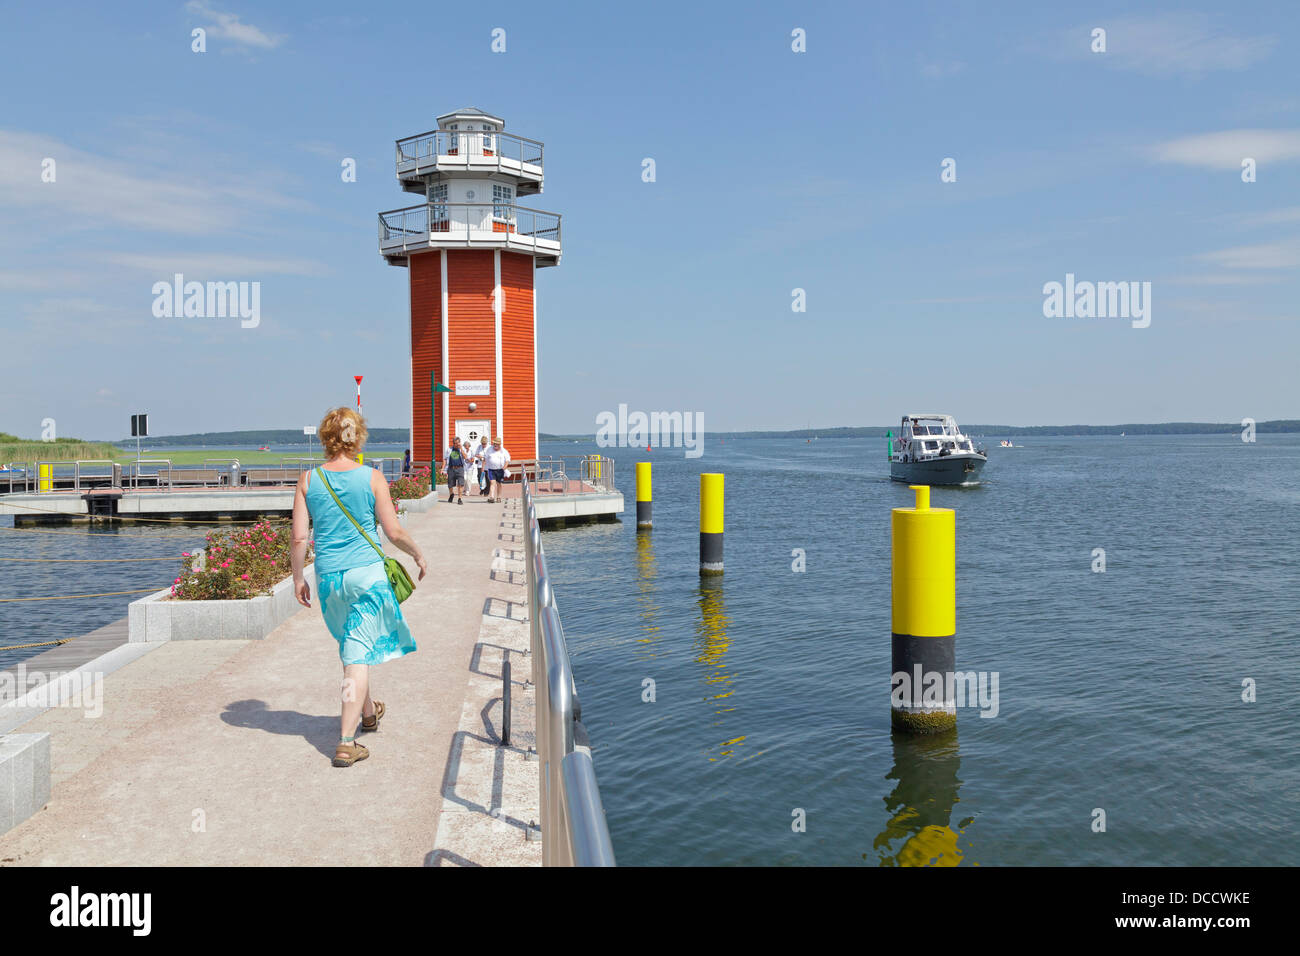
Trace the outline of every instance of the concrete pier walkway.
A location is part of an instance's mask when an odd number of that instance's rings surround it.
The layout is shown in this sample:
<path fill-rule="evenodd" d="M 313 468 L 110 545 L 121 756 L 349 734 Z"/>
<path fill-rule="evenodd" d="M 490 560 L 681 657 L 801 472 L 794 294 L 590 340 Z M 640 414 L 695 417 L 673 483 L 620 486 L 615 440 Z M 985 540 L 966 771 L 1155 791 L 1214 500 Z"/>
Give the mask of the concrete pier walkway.
<path fill-rule="evenodd" d="M 164 643 L 104 677 L 102 716 L 90 717 L 81 709 L 55 707 L 15 728 L 18 733 L 50 732 L 52 795 L 45 808 L 0 838 L 0 865 L 541 865 L 541 842 L 527 839 L 529 825 L 538 818 L 538 765 L 524 756 L 534 743 L 528 632 L 520 502 L 466 498 L 463 506 L 440 503 L 403 519 L 429 559 L 430 573 L 402 608 L 420 649 L 404 658 L 372 669 L 372 694 L 389 708 L 379 732 L 360 737 L 372 756 L 346 770 L 330 766 L 337 738 L 341 671 L 336 644 L 324 626 L 318 606 L 301 610 L 262 641 L 181 641 Z M 511 746 L 499 746 L 502 717 L 501 662 L 511 660 L 513 679 Z"/>

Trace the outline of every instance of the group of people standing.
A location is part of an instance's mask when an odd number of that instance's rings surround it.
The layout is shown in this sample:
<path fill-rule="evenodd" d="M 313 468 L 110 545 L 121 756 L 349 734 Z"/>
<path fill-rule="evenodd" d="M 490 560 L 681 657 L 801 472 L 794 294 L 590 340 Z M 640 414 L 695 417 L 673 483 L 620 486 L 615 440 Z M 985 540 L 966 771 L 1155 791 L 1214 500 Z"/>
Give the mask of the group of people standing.
<path fill-rule="evenodd" d="M 448 502 L 463 504 L 463 496 L 471 486 L 478 486 L 480 496 L 487 497 L 489 502 L 501 501 L 501 484 L 507 476 L 507 466 L 511 456 L 498 436 L 489 443 L 485 436 L 477 448 L 471 448 L 469 440 L 459 443 L 455 441 L 443 452 L 449 490 Z"/>

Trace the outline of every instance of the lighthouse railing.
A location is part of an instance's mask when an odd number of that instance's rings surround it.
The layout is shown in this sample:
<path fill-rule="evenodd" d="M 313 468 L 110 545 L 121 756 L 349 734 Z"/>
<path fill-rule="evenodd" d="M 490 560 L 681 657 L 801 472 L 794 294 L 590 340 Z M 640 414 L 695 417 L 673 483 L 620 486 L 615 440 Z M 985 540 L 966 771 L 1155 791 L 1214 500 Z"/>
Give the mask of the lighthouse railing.
<path fill-rule="evenodd" d="M 544 164 L 544 144 L 515 134 L 488 130 L 433 130 L 396 141 L 396 162 L 398 173 L 424 171 L 443 166 L 496 166 L 503 169 L 527 165 L 541 168 Z"/>
<path fill-rule="evenodd" d="M 561 215 L 508 203 L 480 203 L 436 202 L 382 212 L 378 216 L 379 243 L 382 250 L 424 244 L 434 239 L 471 245 L 477 242 L 487 245 L 502 244 L 508 247 L 542 249 L 551 252 L 558 250 L 561 242 Z"/>

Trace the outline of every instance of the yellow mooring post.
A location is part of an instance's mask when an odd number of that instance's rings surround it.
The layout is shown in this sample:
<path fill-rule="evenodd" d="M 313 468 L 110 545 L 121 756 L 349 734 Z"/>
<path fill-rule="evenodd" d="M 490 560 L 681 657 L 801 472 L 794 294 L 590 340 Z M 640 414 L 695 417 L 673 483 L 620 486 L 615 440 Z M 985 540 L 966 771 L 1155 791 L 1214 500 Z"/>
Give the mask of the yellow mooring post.
<path fill-rule="evenodd" d="M 700 473 L 700 575 L 721 575 L 723 571 L 724 493 L 725 475 L 716 473 Z"/>
<path fill-rule="evenodd" d="M 50 464 L 38 464 L 38 492 L 48 492 L 52 490 L 53 484 L 53 466 Z"/>
<path fill-rule="evenodd" d="M 638 529 L 652 527 L 652 478 L 650 462 L 636 462 L 636 517 Z"/>
<path fill-rule="evenodd" d="M 937 733 L 956 727 L 956 710 L 953 689 L 955 665 L 955 512 L 951 509 L 929 507 L 930 486 L 914 485 L 915 507 L 891 510 L 892 608 L 892 672 L 891 713 L 894 728 L 911 733 Z"/>

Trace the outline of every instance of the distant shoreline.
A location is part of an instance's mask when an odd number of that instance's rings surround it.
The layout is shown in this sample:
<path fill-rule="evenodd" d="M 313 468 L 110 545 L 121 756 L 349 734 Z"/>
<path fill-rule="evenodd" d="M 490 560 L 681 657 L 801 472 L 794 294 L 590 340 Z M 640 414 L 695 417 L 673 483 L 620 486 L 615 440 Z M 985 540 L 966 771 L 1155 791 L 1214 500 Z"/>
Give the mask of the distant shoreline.
<path fill-rule="evenodd" d="M 1136 423 L 1113 425 L 1055 425 L 1021 426 L 978 424 L 962 425 L 963 432 L 972 435 L 1016 436 L 1156 435 L 1239 434 L 1244 426 L 1239 422 L 1217 423 L 1173 422 L 1153 424 Z M 152 448 L 170 445 L 228 446 L 241 445 L 304 444 L 301 428 L 277 430 L 221 432 L 166 436 L 151 436 L 145 441 Z M 779 431 L 713 431 L 706 433 L 713 438 L 878 438 L 897 428 L 897 424 L 889 426 L 845 426 L 826 428 L 809 428 Z M 368 439 L 371 444 L 405 444 L 409 439 L 409 430 L 404 428 L 370 428 Z M 1256 433 L 1300 433 L 1300 420 L 1257 421 Z M 594 440 L 594 432 L 587 434 L 565 434 L 539 433 L 540 440 Z M 110 442 L 116 446 L 133 443 L 132 438 Z"/>

